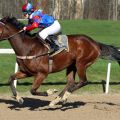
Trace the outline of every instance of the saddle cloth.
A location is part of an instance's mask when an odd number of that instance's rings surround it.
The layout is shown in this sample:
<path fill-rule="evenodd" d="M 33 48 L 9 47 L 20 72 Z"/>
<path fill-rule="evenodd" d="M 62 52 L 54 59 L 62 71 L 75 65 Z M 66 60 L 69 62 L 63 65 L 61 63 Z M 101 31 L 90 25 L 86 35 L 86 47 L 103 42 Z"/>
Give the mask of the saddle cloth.
<path fill-rule="evenodd" d="M 51 34 L 50 38 L 54 40 L 54 42 L 58 45 L 60 49 L 63 49 L 69 51 L 68 38 L 66 35 L 62 34 L 61 34 L 57 36 L 52 36 Z M 51 38 L 54 37 L 55 37 L 55 39 Z"/>
<path fill-rule="evenodd" d="M 64 48 L 65 50 L 69 50 L 68 39 L 69 38 L 65 35 L 58 35 L 57 39 L 58 38 L 56 41 L 55 41 L 57 45 L 61 48 Z"/>

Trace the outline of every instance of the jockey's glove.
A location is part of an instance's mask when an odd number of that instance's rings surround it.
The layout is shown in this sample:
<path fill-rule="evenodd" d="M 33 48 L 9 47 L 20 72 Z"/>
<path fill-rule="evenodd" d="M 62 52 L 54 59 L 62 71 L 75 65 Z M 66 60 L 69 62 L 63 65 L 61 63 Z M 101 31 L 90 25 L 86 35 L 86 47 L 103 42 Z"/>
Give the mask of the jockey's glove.
<path fill-rule="evenodd" d="M 27 27 L 23 27 L 23 30 L 26 31 Z"/>

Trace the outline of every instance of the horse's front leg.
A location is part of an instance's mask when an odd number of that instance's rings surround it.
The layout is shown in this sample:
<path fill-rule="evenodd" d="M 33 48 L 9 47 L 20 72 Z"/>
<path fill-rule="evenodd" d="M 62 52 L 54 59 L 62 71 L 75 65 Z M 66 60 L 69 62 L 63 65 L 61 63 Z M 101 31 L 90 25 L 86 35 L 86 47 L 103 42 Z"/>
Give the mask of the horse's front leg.
<path fill-rule="evenodd" d="M 44 96 L 48 96 L 48 93 L 46 92 L 38 92 L 37 90 L 40 86 L 45 78 L 47 77 L 48 73 L 43 72 L 45 73 L 39 72 L 36 76 L 32 86 L 31 93 L 33 95 Z"/>
<path fill-rule="evenodd" d="M 18 71 L 18 72 L 10 76 L 9 81 L 8 81 L 10 85 L 10 87 L 14 96 L 17 101 L 21 104 L 23 103 L 23 99 L 22 98 L 18 96 L 18 94 L 16 90 L 16 88 L 14 84 L 14 80 L 17 79 L 25 78 L 29 76 L 27 74 L 22 72 L 23 71 Z"/>

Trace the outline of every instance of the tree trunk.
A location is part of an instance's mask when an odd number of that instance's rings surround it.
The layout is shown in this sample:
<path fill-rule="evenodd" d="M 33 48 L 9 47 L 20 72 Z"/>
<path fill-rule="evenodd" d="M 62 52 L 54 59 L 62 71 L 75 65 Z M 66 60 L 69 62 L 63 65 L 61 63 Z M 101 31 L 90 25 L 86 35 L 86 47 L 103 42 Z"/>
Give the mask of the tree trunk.
<path fill-rule="evenodd" d="M 113 20 L 117 21 L 118 11 L 117 13 L 118 9 L 117 11 L 118 4 L 118 0 L 113 0 Z"/>
<path fill-rule="evenodd" d="M 40 8 L 43 9 L 45 13 L 52 15 L 57 19 L 101 19 L 112 20 L 116 20 L 120 19 L 120 0 L 0 0 L 0 17 L 9 16 L 14 16 L 18 18 L 23 18 L 22 10 L 21 9 L 22 5 L 26 3 L 27 1 L 33 3 L 34 7 L 38 9 Z"/>

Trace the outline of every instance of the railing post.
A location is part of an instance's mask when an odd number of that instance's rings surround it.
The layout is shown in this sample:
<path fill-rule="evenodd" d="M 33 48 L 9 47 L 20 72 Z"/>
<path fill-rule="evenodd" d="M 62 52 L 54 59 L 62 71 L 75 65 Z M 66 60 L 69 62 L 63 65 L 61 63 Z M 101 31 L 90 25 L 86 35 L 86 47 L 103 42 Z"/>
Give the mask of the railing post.
<path fill-rule="evenodd" d="M 18 65 L 16 61 L 15 66 L 15 74 L 18 70 Z M 15 89 L 17 85 L 17 78 L 16 80 L 15 78 L 14 83 Z"/>
<path fill-rule="evenodd" d="M 111 62 L 109 62 L 108 65 L 107 69 L 107 73 L 106 84 L 105 93 L 108 94 L 109 90 L 110 75 L 111 67 Z"/>

